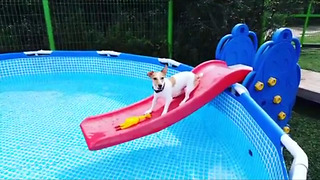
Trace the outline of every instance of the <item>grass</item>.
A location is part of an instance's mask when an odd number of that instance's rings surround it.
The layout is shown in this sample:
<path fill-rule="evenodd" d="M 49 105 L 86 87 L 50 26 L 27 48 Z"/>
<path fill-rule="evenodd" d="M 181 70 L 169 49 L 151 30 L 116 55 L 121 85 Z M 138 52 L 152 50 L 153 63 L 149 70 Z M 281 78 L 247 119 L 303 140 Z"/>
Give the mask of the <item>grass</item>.
<path fill-rule="evenodd" d="M 318 112 L 320 109 L 320 104 L 315 103 L 300 99 L 297 99 L 296 105 L 293 110 L 293 114 L 292 118 L 290 122 L 291 128 L 291 135 L 293 139 L 297 142 L 306 153 L 308 157 L 309 162 L 308 179 L 320 179 L 320 150 L 320 139 L 319 141 L 320 133 L 320 113 Z M 318 72 L 320 72 L 320 48 L 304 48 L 301 52 L 299 63 L 301 68 Z M 306 43 L 320 43 L 320 33 L 318 33 L 314 36 L 307 36 L 305 40 Z M 289 152 L 285 152 L 285 156 L 287 160 L 291 161 L 293 159 L 289 156 Z"/>
<path fill-rule="evenodd" d="M 320 72 L 320 48 L 303 48 L 301 51 L 300 60 L 299 58 L 299 63 L 302 69 L 312 70 L 313 71 Z M 320 40 L 319 41 L 320 43 Z"/>
<path fill-rule="evenodd" d="M 304 43 L 320 43 L 320 32 L 316 33 L 310 34 L 306 34 L 305 38 L 304 36 L 305 40 L 304 38 Z"/>
<path fill-rule="evenodd" d="M 305 152 L 307 154 L 309 162 L 308 178 L 309 180 L 313 179 L 315 180 L 320 179 L 320 160 L 319 162 L 320 156 L 320 139 L 319 141 L 320 133 L 320 114 L 319 112 L 320 108 L 320 104 L 318 104 L 311 102 L 298 98 L 294 108 L 292 118 L 290 122 L 291 130 L 290 136 L 296 141 Z M 288 161 L 292 162 L 292 158 L 286 150 L 285 155 L 288 165 Z"/>

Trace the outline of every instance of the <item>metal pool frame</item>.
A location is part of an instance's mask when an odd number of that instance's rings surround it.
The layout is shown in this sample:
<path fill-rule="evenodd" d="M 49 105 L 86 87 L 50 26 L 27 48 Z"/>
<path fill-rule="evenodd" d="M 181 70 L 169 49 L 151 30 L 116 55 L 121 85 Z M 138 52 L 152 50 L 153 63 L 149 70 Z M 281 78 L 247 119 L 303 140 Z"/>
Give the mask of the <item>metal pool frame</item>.
<path fill-rule="evenodd" d="M 225 90 L 230 96 L 243 105 L 248 112 L 254 119 L 263 131 L 265 133 L 275 146 L 279 155 L 281 160 L 283 160 L 283 156 L 282 152 L 284 147 L 290 152 L 294 159 L 293 160 L 289 173 L 289 179 L 306 179 L 307 175 L 308 165 L 308 157 L 299 145 L 295 141 L 291 139 L 289 135 L 285 133 L 255 101 L 251 98 L 249 93 L 245 87 L 240 84 L 233 84 L 230 88 Z M 123 53 L 112 51 L 47 51 L 42 50 L 38 51 L 33 51 L 13 53 L 0 54 L 0 61 L 13 59 L 20 58 L 31 58 L 48 56 L 53 57 L 99 57 L 104 56 L 109 58 L 122 59 L 141 62 L 150 63 L 157 65 L 166 64 L 178 71 L 187 71 L 192 70 L 193 67 L 184 64 L 171 59 L 163 58 L 158 58 L 146 56 Z M 287 168 L 286 170 L 285 164 L 282 168 L 285 175 L 288 175 Z"/>

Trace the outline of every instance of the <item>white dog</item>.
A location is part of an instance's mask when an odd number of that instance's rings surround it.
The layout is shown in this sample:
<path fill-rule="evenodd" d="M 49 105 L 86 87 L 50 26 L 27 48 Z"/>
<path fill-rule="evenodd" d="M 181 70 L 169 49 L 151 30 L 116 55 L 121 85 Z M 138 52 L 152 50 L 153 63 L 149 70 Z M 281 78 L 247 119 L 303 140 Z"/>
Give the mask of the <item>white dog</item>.
<path fill-rule="evenodd" d="M 145 112 L 147 114 L 152 112 L 153 111 L 156 104 L 157 100 L 161 97 L 165 99 L 165 103 L 162 115 L 166 114 L 168 111 L 169 106 L 172 101 L 174 97 L 176 97 L 180 95 L 185 91 L 185 97 L 180 103 L 180 105 L 184 104 L 189 98 L 191 92 L 196 88 L 199 83 L 200 79 L 203 75 L 203 72 L 198 75 L 188 71 L 182 72 L 180 72 L 170 77 L 170 79 L 166 78 L 167 70 L 168 70 L 168 66 L 166 65 L 162 70 L 161 72 L 154 72 L 152 71 L 148 72 L 148 76 L 152 79 L 152 86 L 154 90 L 154 97 L 150 109 Z"/>

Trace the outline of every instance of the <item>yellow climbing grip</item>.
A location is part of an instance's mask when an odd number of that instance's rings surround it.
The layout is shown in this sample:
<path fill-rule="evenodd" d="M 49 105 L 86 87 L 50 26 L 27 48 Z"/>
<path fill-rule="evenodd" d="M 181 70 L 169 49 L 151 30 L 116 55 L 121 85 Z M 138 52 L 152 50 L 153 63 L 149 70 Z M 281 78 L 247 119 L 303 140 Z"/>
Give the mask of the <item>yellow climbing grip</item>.
<path fill-rule="evenodd" d="M 268 85 L 271 86 L 275 86 L 277 82 L 277 79 L 273 77 L 270 77 L 268 80 Z"/>
<path fill-rule="evenodd" d="M 276 104 L 280 104 L 282 100 L 281 96 L 280 95 L 276 95 L 275 97 L 274 95 L 273 103 Z"/>
<path fill-rule="evenodd" d="M 264 83 L 260 81 L 259 81 L 255 84 L 255 88 L 258 92 L 259 91 L 263 90 L 264 86 Z"/>
<path fill-rule="evenodd" d="M 283 129 L 284 132 L 288 134 L 289 132 L 290 134 L 290 127 L 286 126 L 284 126 Z"/>
<path fill-rule="evenodd" d="M 282 111 L 278 114 L 278 119 L 283 120 L 286 118 L 286 113 Z"/>

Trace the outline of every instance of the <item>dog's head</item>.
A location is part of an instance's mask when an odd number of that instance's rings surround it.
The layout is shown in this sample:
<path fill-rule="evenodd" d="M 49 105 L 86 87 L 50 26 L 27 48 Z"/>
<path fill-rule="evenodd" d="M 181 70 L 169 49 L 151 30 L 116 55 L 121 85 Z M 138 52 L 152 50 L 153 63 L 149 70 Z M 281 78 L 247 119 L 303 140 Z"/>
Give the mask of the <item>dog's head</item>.
<path fill-rule="evenodd" d="M 165 78 L 167 73 L 168 67 L 166 64 L 165 67 L 159 72 L 157 72 L 151 71 L 146 74 L 152 79 L 154 89 L 157 90 L 159 90 L 163 88 L 164 84 L 164 78 Z"/>

